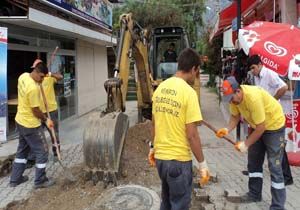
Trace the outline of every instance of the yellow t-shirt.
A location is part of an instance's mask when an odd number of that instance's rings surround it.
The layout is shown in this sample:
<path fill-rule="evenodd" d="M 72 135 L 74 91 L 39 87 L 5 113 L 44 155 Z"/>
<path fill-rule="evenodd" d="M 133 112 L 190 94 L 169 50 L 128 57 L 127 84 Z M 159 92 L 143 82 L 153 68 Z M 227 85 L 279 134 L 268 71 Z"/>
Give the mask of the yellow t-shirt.
<path fill-rule="evenodd" d="M 155 91 L 152 98 L 153 104 L 152 112 L 155 122 L 155 137 L 154 142 L 155 158 L 163 160 L 169 160 L 188 161 L 192 159 L 191 150 L 186 134 L 186 129 L 185 125 L 194 122 L 202 121 L 202 117 L 197 96 L 195 90 L 182 79 L 176 77 L 172 77 L 161 83 Z"/>
<path fill-rule="evenodd" d="M 230 110 L 231 114 L 235 116 L 239 114 L 249 123 L 252 128 L 256 128 L 256 125 L 261 124 L 259 123 L 265 122 L 265 126 L 266 130 L 275 130 L 279 129 L 284 126 L 285 122 L 285 117 L 281 106 L 279 102 L 272 96 L 266 91 L 260 87 L 254 86 L 245 85 L 241 85 L 241 89 L 243 90 L 243 98 L 242 102 L 238 105 L 230 104 Z"/>
<path fill-rule="evenodd" d="M 42 83 L 43 88 L 46 98 L 48 105 L 49 112 L 51 112 L 55 110 L 57 110 L 57 105 L 54 88 L 54 84 L 58 81 L 53 77 L 52 77 L 46 76 L 48 77 L 45 77 Z M 41 107 L 40 107 L 43 113 L 46 113 L 46 110 L 42 96 L 41 97 Z"/>
<path fill-rule="evenodd" d="M 27 128 L 33 128 L 38 127 L 42 124 L 41 123 L 40 119 L 36 118 L 32 112 L 32 108 L 39 107 L 40 107 L 40 90 L 38 85 L 31 77 L 29 73 L 23 73 L 18 79 L 18 102 L 17 113 L 15 119 L 17 123 Z"/>

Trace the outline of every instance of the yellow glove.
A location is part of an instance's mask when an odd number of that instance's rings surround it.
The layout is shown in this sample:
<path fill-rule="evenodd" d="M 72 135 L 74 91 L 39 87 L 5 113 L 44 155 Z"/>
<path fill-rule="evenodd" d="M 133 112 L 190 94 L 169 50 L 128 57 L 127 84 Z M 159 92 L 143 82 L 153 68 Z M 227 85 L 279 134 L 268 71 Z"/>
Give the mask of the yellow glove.
<path fill-rule="evenodd" d="M 247 152 L 248 148 L 245 144 L 245 142 L 243 141 L 241 141 L 235 144 L 235 149 L 239 151 L 240 152 L 244 153 Z"/>
<path fill-rule="evenodd" d="M 225 136 L 229 134 L 227 133 L 229 133 L 227 128 L 223 128 L 219 129 L 216 133 L 216 136 L 219 138 L 223 138 Z"/>
<path fill-rule="evenodd" d="M 54 128 L 54 123 L 51 119 L 47 118 L 46 123 L 47 127 L 51 129 Z"/>
<path fill-rule="evenodd" d="M 210 178 L 210 175 L 208 167 L 206 161 L 204 160 L 203 162 L 199 163 L 199 172 L 200 178 L 199 182 L 200 186 L 204 186 L 205 185 L 209 182 Z"/>
<path fill-rule="evenodd" d="M 157 164 L 155 164 L 154 149 L 152 148 L 150 148 L 148 155 L 148 161 L 150 165 L 151 166 L 153 167 Z"/>

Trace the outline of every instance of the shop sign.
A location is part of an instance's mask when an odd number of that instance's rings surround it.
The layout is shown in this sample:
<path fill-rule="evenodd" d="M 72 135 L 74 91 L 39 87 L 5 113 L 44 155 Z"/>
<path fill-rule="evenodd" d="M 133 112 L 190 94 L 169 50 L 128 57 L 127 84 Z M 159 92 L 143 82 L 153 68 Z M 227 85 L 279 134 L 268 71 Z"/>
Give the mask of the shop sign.
<path fill-rule="evenodd" d="M 293 103 L 293 110 L 286 114 L 286 127 L 285 138 L 287 141 L 287 148 L 286 146 L 287 151 L 300 151 L 300 100 L 294 100 Z M 292 119 L 294 120 L 294 128 L 293 130 Z"/>
<path fill-rule="evenodd" d="M 41 0 L 44 2 L 50 3 L 51 5 L 55 5 L 55 6 L 76 16 L 86 20 L 102 27 L 106 28 L 110 30 L 112 29 L 112 4 L 107 0 L 54 0 Z"/>
<path fill-rule="evenodd" d="M 7 122 L 7 28 L 0 27 L 0 142 L 3 142 L 7 140 L 6 136 Z"/>
<path fill-rule="evenodd" d="M 71 96 L 71 74 L 69 73 L 65 73 L 64 76 L 64 97 L 68 97 Z"/>

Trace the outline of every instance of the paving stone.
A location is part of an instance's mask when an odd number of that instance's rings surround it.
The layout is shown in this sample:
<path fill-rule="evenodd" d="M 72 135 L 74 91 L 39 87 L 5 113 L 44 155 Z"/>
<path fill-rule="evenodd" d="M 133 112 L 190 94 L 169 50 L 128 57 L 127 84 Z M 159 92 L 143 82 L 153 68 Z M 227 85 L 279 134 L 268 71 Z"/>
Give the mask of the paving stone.
<path fill-rule="evenodd" d="M 195 188 L 194 190 L 195 196 L 198 201 L 209 202 L 209 196 L 205 189 Z"/>
<path fill-rule="evenodd" d="M 235 189 L 225 189 L 224 193 L 226 198 L 227 198 L 228 201 L 233 202 L 240 202 L 240 196 Z"/>

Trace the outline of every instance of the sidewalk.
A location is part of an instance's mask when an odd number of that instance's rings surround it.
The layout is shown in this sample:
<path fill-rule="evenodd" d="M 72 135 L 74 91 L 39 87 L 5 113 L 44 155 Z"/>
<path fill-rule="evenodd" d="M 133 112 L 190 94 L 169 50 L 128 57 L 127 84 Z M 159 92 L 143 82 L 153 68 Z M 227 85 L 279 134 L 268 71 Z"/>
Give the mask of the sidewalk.
<path fill-rule="evenodd" d="M 218 179 L 218 183 L 213 183 L 206 187 L 205 190 L 209 196 L 209 203 L 202 205 L 207 209 L 252 209 L 250 210 L 268 209 L 271 202 L 270 187 L 270 175 L 267 166 L 267 161 L 265 161 L 264 170 L 263 201 L 261 202 L 249 204 L 235 204 L 227 201 L 224 197 L 224 190 L 236 191 L 240 196 L 247 192 L 248 188 L 248 177 L 241 174 L 241 171 L 246 169 L 247 165 L 247 156 L 236 151 L 231 144 L 222 139 L 219 139 L 215 137 L 214 133 L 204 126 L 200 126 L 200 135 L 204 149 L 205 157 L 211 170 L 217 173 Z M 214 126 L 218 128 L 222 127 L 226 125 L 216 94 L 211 92 L 209 89 L 201 87 L 201 105 L 203 118 Z M 300 209 L 300 202 L 299 198 L 300 192 L 300 168 L 292 167 L 292 170 L 294 178 L 294 185 L 290 186 L 287 186 L 287 196 L 286 209 L 291 210 L 296 209 Z"/>

